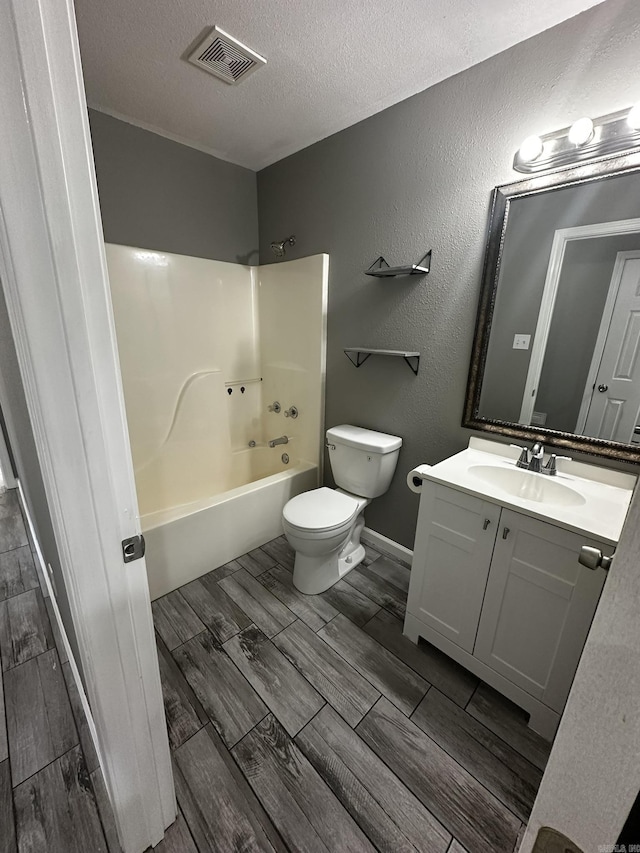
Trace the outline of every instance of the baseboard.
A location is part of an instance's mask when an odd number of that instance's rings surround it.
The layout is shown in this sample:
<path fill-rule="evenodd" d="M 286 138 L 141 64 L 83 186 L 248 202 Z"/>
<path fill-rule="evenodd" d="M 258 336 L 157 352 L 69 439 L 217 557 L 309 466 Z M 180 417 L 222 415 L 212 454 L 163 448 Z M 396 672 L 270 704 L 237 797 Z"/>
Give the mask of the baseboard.
<path fill-rule="evenodd" d="M 20 503 L 23 514 L 29 529 L 29 537 L 35 551 L 35 558 L 38 564 L 37 568 L 41 586 L 44 584 L 43 594 L 50 602 L 49 618 L 55 619 L 58 631 L 54 634 L 60 638 L 78 691 L 90 734 L 101 766 L 102 762 L 95 725 L 75 658 L 61 617 L 51 579 L 50 571 L 46 564 L 24 494 L 20 480 L 16 478 L 16 483 L 20 498 Z M 59 654 L 62 655 L 62 649 L 58 649 Z"/>
<path fill-rule="evenodd" d="M 401 563 L 406 565 L 410 568 L 412 564 L 413 554 L 412 550 L 365 526 L 362 533 L 361 538 L 365 543 L 369 544 L 378 551 L 386 555 L 391 557 Z"/>

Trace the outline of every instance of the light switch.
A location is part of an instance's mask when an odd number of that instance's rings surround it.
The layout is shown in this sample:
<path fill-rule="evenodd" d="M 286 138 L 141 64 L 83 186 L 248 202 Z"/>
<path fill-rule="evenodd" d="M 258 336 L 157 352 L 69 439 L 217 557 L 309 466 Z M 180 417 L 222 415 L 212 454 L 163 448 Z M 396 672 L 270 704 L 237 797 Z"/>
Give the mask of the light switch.
<path fill-rule="evenodd" d="M 528 350 L 530 345 L 531 335 L 529 334 L 515 334 L 513 342 L 513 349 L 517 349 Z"/>

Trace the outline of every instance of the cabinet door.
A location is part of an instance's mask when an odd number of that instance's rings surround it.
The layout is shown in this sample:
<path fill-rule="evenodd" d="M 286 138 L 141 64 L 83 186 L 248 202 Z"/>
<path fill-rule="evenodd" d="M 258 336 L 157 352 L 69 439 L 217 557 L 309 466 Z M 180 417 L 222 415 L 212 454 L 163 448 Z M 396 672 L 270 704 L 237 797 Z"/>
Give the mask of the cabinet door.
<path fill-rule="evenodd" d="M 574 533 L 508 510 L 503 510 L 486 591 L 474 655 L 496 671 L 558 712 L 563 709 L 598 601 L 606 575 L 603 569 L 592 571 L 578 564 L 579 548 L 584 544 L 594 545 L 609 554 L 613 549 Z"/>
<path fill-rule="evenodd" d="M 410 613 L 467 651 L 472 653 L 500 514 L 498 506 L 458 491 L 425 481 L 421 497 L 408 600 L 408 609 Z"/>

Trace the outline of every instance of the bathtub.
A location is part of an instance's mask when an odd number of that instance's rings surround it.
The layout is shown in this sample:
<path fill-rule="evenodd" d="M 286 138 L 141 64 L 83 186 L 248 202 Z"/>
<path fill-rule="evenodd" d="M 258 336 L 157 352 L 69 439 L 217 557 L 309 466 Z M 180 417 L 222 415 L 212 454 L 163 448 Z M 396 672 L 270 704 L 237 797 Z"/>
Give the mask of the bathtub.
<path fill-rule="evenodd" d="M 281 460 L 282 447 L 273 449 L 258 447 L 233 453 L 225 475 L 224 491 L 167 508 L 141 514 L 141 524 L 146 543 L 146 562 L 151 598 L 155 599 L 216 568 L 282 534 L 282 509 L 289 498 L 318 486 L 318 466 L 304 461 L 285 465 Z M 141 511 L 146 503 L 141 501 Z"/>

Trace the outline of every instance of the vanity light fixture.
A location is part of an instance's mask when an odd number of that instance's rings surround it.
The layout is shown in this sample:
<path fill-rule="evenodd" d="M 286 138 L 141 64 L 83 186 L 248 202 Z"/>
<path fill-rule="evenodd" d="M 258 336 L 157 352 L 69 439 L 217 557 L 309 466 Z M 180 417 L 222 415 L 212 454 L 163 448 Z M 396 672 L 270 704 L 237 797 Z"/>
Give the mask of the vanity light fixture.
<path fill-rule="evenodd" d="M 632 107 L 594 119 L 584 116 L 576 120 L 571 126 L 558 131 L 540 136 L 533 135 L 526 138 L 514 157 L 513 167 L 516 171 L 530 174 L 582 163 L 609 156 L 636 152 L 640 149 L 640 101 Z"/>

